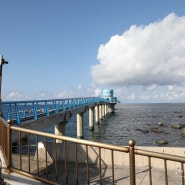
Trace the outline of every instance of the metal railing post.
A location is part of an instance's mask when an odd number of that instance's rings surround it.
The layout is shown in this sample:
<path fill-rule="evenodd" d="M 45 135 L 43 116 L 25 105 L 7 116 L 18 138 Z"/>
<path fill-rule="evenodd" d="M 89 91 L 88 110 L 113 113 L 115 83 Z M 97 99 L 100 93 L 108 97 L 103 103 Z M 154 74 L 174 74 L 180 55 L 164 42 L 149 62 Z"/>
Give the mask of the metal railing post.
<path fill-rule="evenodd" d="M 7 132 L 7 157 L 6 155 L 7 159 L 7 168 L 10 172 L 10 169 L 12 161 L 12 150 L 11 145 L 12 147 L 11 140 L 11 125 L 12 121 L 10 120 L 8 120 L 7 123 L 8 123 Z"/>
<path fill-rule="evenodd" d="M 1 95 L 2 81 L 2 70 L 3 64 L 8 64 L 7 60 L 6 62 L 4 58 L 3 60 L 3 55 L 0 55 L 0 115 L 2 118 L 2 99 Z"/>
<path fill-rule="evenodd" d="M 135 169 L 135 154 L 134 149 L 135 141 L 133 140 L 129 140 L 128 144 L 129 146 L 129 157 L 130 171 L 130 185 L 136 185 Z"/>

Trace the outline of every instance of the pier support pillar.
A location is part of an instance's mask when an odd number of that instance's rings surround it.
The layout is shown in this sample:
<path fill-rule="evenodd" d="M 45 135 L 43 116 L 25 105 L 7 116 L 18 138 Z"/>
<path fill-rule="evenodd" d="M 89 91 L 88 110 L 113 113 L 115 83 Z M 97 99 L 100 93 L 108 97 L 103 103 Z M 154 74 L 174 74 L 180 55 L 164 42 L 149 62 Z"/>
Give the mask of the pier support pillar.
<path fill-rule="evenodd" d="M 106 103 L 104 106 L 105 112 L 105 117 L 108 113 L 108 107 Z"/>
<path fill-rule="evenodd" d="M 98 124 L 99 124 L 99 108 L 98 104 L 95 108 L 95 123 Z"/>
<path fill-rule="evenodd" d="M 83 112 L 78 114 L 77 115 L 77 138 L 82 139 L 83 139 L 84 135 L 83 134 Z"/>
<path fill-rule="evenodd" d="M 105 104 L 101 105 L 102 109 L 102 119 L 106 118 L 105 117 L 105 109 L 104 105 Z"/>
<path fill-rule="evenodd" d="M 92 108 L 89 108 L 89 129 L 92 131 L 94 131 L 94 107 L 90 107 Z"/>
<path fill-rule="evenodd" d="M 102 107 L 103 106 L 99 105 L 99 118 L 101 121 L 102 117 Z"/>
<path fill-rule="evenodd" d="M 63 136 L 65 135 L 65 126 L 67 122 L 68 121 L 64 121 L 60 123 L 55 125 L 54 131 L 56 135 Z M 56 142 L 58 143 L 62 143 L 62 140 L 58 140 L 57 138 Z"/>

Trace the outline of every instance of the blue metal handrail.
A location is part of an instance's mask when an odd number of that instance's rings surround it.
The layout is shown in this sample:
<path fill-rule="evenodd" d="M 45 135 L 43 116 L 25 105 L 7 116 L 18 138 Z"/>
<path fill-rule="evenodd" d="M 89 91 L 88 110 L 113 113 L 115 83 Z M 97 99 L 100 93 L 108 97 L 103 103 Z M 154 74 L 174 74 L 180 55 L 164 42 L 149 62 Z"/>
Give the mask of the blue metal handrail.
<path fill-rule="evenodd" d="M 3 118 L 6 120 L 13 120 L 13 122 L 19 125 L 20 124 L 24 121 L 27 120 L 36 120 L 40 117 L 45 116 L 49 116 L 52 114 L 58 114 L 61 112 L 65 112 L 66 110 L 70 110 L 81 106 L 88 105 L 95 103 L 103 102 L 107 102 L 109 101 L 105 99 L 100 97 L 83 97 L 81 98 L 58 99 L 40 100 L 17 101 L 6 101 L 2 102 L 2 110 Z"/>

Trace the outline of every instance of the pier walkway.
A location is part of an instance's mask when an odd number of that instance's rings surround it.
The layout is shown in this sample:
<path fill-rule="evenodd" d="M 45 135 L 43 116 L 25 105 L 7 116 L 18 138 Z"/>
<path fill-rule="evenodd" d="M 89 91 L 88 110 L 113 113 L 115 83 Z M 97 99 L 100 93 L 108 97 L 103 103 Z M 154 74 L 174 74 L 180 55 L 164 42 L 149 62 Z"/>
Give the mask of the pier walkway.
<path fill-rule="evenodd" d="M 1 178 L 5 180 L 3 181 L 11 185 L 46 185 L 47 183 L 42 182 L 32 178 L 27 177 L 18 173 L 14 172 L 9 175 L 6 171 L 2 170 L 1 177 Z M 114 184 L 119 185 L 130 185 L 130 179 L 129 168 L 130 167 L 127 166 L 123 167 L 115 167 L 114 172 Z M 150 183 L 149 174 L 150 172 L 148 167 L 136 167 L 136 184 L 139 185 L 149 185 Z M 165 179 L 164 170 L 163 170 L 159 168 L 153 168 L 152 171 L 152 180 L 153 178 L 152 184 L 156 185 L 159 184 L 165 184 Z M 112 177 L 112 169 L 109 167 L 104 166 L 103 168 L 102 166 L 102 171 L 103 177 L 102 184 L 110 185 L 113 184 Z M 179 185 L 181 180 L 181 176 L 177 173 L 179 172 L 173 170 L 169 170 L 168 173 L 168 185 Z M 94 185 L 101 184 L 100 181 L 99 176 L 97 173 L 97 167 L 93 166 L 90 166 L 89 169 L 91 177 L 89 183 L 90 184 Z M 86 174 L 86 170 L 84 166 L 79 164 L 78 169 L 79 178 L 77 183 L 83 185 L 88 184 L 85 177 L 84 179 L 84 174 Z M 72 164 L 68 166 L 69 182 L 67 184 L 72 185 L 76 184 L 75 168 Z M 15 155 L 13 155 L 14 166 L 18 165 L 19 161 L 19 156 Z M 27 157 L 23 157 L 23 168 L 24 170 L 27 166 Z M 32 164 L 34 169 L 38 168 L 36 162 L 32 159 Z M 65 172 L 63 172 L 59 174 L 59 179 L 64 179 Z M 59 165 L 59 169 L 62 169 L 64 165 L 65 164 L 61 163 Z M 55 175 L 55 174 L 50 171 L 51 175 L 53 175 L 53 179 Z M 66 184 L 64 180 L 59 184 Z"/>
<path fill-rule="evenodd" d="M 2 104 L 2 114 L 4 119 L 7 120 L 12 120 L 13 124 L 20 125 L 24 125 L 25 123 L 32 122 L 44 117 L 49 117 L 53 115 L 57 115 L 62 114 L 60 113 L 66 114 L 70 112 L 71 116 L 75 113 L 77 113 L 81 111 L 86 111 L 86 109 L 90 107 L 94 107 L 97 105 L 105 104 L 106 103 L 110 103 L 108 100 L 100 97 L 85 97 L 81 98 L 76 98 L 60 99 L 40 100 L 19 101 L 3 101 Z"/>
<path fill-rule="evenodd" d="M 65 125 L 73 116 L 77 116 L 77 138 L 83 138 L 83 116 L 85 112 L 89 111 L 89 126 L 90 130 L 94 130 L 94 124 L 99 122 L 110 111 L 114 111 L 114 106 L 111 105 L 117 102 L 111 102 L 105 98 L 97 97 L 84 97 L 82 98 L 56 99 L 44 100 L 20 101 L 12 101 L 2 102 L 2 115 L 4 120 L 11 120 L 12 125 L 15 125 L 24 128 L 36 130 L 42 130 L 51 126 L 55 126 L 55 134 L 60 135 L 65 135 Z M 13 142 L 17 141 L 18 137 L 14 135 L 12 139 Z"/>
<path fill-rule="evenodd" d="M 2 177 L 3 178 L 5 182 L 9 183 L 11 185 L 45 185 L 48 184 L 34 179 L 33 178 L 29 178 L 23 175 L 16 173 L 11 173 L 10 177 L 6 172 L 2 172 L 1 178 Z M 116 168 L 115 171 L 115 178 L 116 176 L 114 183 L 117 185 L 130 185 L 129 167 L 125 168 L 125 169 L 120 168 Z M 136 169 L 136 184 L 139 185 L 149 185 L 149 170 L 146 168 L 139 168 L 141 169 Z M 160 185 L 165 184 L 165 178 L 161 169 L 153 169 L 153 184 L 155 185 L 162 184 Z M 167 185 L 179 185 L 180 176 L 176 175 L 173 170 L 172 170 L 168 172 L 169 176 L 169 184 Z M 104 176 L 103 182 L 102 183 L 107 185 L 111 185 L 113 183 L 111 178 L 112 172 L 110 168 L 106 170 Z M 84 180 L 84 175 L 85 171 L 83 167 L 79 167 L 79 184 L 84 185 L 88 183 Z M 99 177 L 93 177 L 95 178 L 91 179 L 90 184 L 95 185 L 100 184 L 99 179 Z M 70 180 L 69 185 L 73 185 L 76 184 L 75 180 L 75 176 L 70 176 L 71 182 Z M 96 174 L 96 172 L 95 168 L 90 168 L 91 174 Z M 74 168 L 70 168 L 69 170 L 69 174 L 74 174 Z M 65 184 L 65 183 L 66 182 L 62 183 Z"/>

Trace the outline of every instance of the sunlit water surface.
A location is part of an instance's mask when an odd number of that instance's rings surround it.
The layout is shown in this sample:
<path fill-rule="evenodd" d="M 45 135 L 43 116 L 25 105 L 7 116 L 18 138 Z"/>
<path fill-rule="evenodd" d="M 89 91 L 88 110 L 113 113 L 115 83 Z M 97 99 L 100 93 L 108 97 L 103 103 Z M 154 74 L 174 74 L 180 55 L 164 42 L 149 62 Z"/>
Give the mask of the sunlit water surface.
<path fill-rule="evenodd" d="M 171 124 L 176 123 L 185 124 L 185 104 L 173 103 L 175 104 L 118 104 L 114 107 L 116 108 L 115 113 L 108 116 L 103 120 L 102 120 L 100 124 L 96 124 L 93 132 L 89 131 L 88 112 L 84 114 L 84 139 L 117 145 L 127 145 L 130 139 L 134 139 L 137 146 L 158 146 L 155 141 L 163 139 L 169 143 L 165 146 L 184 147 L 185 145 L 185 137 L 181 136 L 182 129 L 175 129 L 171 128 Z M 76 137 L 76 117 L 72 117 L 70 121 L 66 125 L 66 135 L 72 137 Z M 154 133 L 150 130 L 157 127 L 160 130 L 164 131 L 164 133 Z M 46 130 L 53 133 L 53 127 L 46 129 Z M 147 133 L 144 133 L 138 130 L 141 129 L 147 131 Z M 158 122 L 163 123 L 163 126 L 158 126 Z"/>

